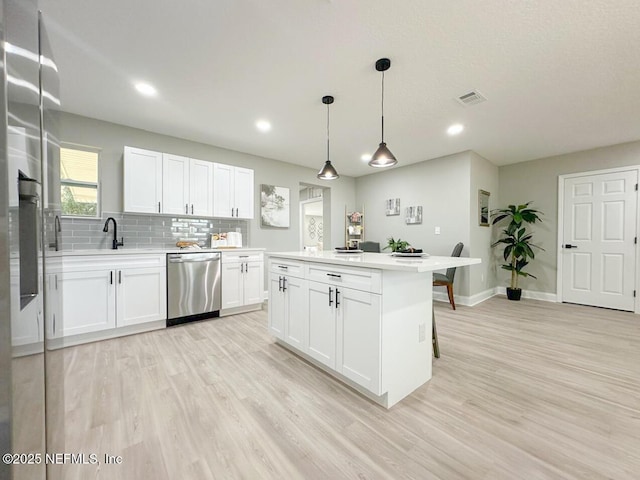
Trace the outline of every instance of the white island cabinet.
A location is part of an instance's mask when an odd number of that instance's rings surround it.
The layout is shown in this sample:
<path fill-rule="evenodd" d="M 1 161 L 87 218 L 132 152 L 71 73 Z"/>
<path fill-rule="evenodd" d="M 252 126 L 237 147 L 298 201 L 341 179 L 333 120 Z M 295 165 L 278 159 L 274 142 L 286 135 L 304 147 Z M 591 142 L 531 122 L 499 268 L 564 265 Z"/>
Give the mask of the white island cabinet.
<path fill-rule="evenodd" d="M 480 259 L 443 257 L 398 258 L 385 254 L 368 253 L 356 254 L 286 252 L 282 253 L 269 253 L 269 330 L 279 343 L 341 380 L 378 403 L 388 408 L 401 400 L 430 379 L 432 368 L 432 271 L 480 263 Z"/>

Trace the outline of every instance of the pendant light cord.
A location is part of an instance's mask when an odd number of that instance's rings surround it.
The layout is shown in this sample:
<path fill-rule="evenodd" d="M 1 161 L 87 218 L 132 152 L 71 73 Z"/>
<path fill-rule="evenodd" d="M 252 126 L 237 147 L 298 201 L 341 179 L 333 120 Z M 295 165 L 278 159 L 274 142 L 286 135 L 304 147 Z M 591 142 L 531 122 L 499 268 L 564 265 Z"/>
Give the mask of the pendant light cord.
<path fill-rule="evenodd" d="M 329 104 L 327 104 L 327 161 L 331 160 L 330 159 L 329 152 L 330 152 L 329 148 L 330 136 L 330 130 L 329 115 L 330 117 L 329 110 Z"/>
<path fill-rule="evenodd" d="M 385 71 L 382 71 L 382 85 L 381 106 L 381 110 L 382 114 L 381 117 L 382 143 L 384 143 L 384 75 Z"/>

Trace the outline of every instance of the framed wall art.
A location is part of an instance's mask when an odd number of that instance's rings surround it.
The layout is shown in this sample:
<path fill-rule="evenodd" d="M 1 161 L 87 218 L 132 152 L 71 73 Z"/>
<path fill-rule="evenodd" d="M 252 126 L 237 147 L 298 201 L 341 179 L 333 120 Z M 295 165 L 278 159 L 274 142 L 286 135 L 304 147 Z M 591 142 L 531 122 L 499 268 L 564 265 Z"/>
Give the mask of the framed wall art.
<path fill-rule="evenodd" d="M 261 225 L 265 227 L 282 228 L 289 228 L 290 224 L 290 190 L 286 187 L 280 187 L 272 185 L 261 184 Z"/>
<path fill-rule="evenodd" d="M 399 197 L 394 199 L 387 199 L 386 202 L 386 215 L 389 216 L 400 215 L 400 201 Z"/>

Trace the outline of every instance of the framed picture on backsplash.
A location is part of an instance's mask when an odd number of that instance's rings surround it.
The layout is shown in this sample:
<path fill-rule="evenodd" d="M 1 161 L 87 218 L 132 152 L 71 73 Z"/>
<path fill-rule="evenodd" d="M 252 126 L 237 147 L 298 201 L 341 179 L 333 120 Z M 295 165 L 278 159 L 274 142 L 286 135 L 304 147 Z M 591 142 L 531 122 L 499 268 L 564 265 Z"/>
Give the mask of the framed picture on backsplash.
<path fill-rule="evenodd" d="M 422 206 L 412 206 L 406 208 L 405 220 L 406 224 L 422 224 Z"/>
<path fill-rule="evenodd" d="M 391 216 L 400 215 L 400 201 L 399 197 L 394 199 L 387 199 L 386 202 L 386 216 Z"/>
<path fill-rule="evenodd" d="M 489 220 L 489 202 L 490 192 L 479 189 L 478 200 L 479 226 L 484 226 L 488 227 L 490 225 Z"/>

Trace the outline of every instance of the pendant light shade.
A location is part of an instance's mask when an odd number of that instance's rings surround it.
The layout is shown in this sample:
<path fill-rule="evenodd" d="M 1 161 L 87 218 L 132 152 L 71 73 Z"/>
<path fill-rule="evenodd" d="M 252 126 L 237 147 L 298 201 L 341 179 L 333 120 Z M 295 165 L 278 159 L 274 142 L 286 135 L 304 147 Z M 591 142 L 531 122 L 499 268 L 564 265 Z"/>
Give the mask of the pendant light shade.
<path fill-rule="evenodd" d="M 329 105 L 334 102 L 334 97 L 330 96 L 324 96 L 322 99 L 323 104 L 327 105 L 327 159 L 324 165 L 318 173 L 317 178 L 324 180 L 331 180 L 339 178 L 339 176 L 336 170 L 331 163 L 329 154 L 330 150 L 330 136 L 329 109 Z"/>
<path fill-rule="evenodd" d="M 378 148 L 369 161 L 369 166 L 377 168 L 383 168 L 393 166 L 397 164 L 397 161 L 395 157 L 387 147 L 384 138 L 384 72 L 390 68 L 391 62 L 389 58 L 382 58 L 377 61 L 375 65 L 376 70 L 382 73 L 382 79 L 381 112 L 382 112 L 381 119 L 381 142 Z"/>

